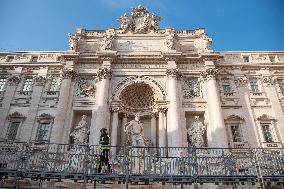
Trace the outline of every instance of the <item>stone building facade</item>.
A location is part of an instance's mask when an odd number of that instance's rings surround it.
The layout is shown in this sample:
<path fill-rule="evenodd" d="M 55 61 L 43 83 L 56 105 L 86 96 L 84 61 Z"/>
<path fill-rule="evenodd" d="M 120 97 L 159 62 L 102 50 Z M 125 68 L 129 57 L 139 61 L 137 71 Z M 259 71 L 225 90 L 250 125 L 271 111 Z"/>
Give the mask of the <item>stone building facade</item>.
<path fill-rule="evenodd" d="M 242 148 L 250 147 L 273 148 L 281 148 L 284 140 L 284 52 L 220 52 L 214 51 L 210 48 L 212 40 L 203 29 L 185 30 L 175 30 L 171 28 L 162 29 L 157 26 L 161 18 L 150 13 L 146 8 L 139 6 L 132 10 L 131 16 L 125 14 L 119 18 L 121 25 L 119 29 L 95 30 L 77 29 L 74 34 L 69 34 L 69 50 L 57 52 L 0 52 L 0 134 L 1 140 L 61 143 L 72 143 L 71 133 L 84 115 L 90 128 L 88 143 L 92 145 L 99 143 L 100 128 L 109 128 L 113 145 L 124 145 L 125 139 L 124 125 L 134 118 L 135 114 L 139 113 L 144 129 L 145 137 L 151 141 L 151 145 L 160 147 L 193 146 L 191 136 L 195 135 L 202 138 L 201 146 L 207 147 Z M 197 118 L 203 127 L 204 132 L 191 131 Z"/>

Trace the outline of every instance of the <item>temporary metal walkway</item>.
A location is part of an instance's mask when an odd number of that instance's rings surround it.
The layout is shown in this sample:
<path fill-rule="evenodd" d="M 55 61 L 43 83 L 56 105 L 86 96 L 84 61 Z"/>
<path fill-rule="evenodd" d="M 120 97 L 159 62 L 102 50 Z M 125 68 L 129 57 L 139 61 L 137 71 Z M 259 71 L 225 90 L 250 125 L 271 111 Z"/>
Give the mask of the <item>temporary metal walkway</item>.
<path fill-rule="evenodd" d="M 107 174 L 104 170 L 100 173 L 98 172 L 100 152 L 99 146 L 77 145 L 74 146 L 62 144 L 40 143 L 8 142 L 0 141 L 0 174 L 2 181 L 12 177 L 19 179 L 28 178 L 41 181 L 50 180 L 62 181 L 64 179 L 68 179 L 85 183 L 92 181 L 95 188 L 97 182 L 102 183 L 113 181 L 126 185 L 127 188 L 129 184 L 150 184 L 154 182 L 167 183 L 178 185 L 189 184 L 217 183 L 229 184 L 242 183 L 259 184 L 263 186 L 272 182 L 280 184 L 284 183 L 284 149 L 236 149 L 214 148 L 184 148 L 178 147 L 174 148 L 138 147 L 125 146 L 123 147 L 112 147 L 110 153 L 111 172 Z"/>

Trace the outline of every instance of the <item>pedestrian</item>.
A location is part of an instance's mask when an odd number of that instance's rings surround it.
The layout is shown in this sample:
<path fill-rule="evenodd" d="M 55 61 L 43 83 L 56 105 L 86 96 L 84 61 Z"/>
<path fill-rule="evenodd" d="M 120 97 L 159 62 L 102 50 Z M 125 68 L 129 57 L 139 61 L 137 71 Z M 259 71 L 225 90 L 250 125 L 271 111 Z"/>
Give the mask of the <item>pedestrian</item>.
<path fill-rule="evenodd" d="M 110 148 L 110 137 L 106 128 L 104 128 L 100 130 L 101 134 L 100 139 L 100 151 L 101 149 L 100 160 L 99 168 L 98 172 L 101 173 L 103 169 L 103 172 L 110 172 L 109 156 Z"/>

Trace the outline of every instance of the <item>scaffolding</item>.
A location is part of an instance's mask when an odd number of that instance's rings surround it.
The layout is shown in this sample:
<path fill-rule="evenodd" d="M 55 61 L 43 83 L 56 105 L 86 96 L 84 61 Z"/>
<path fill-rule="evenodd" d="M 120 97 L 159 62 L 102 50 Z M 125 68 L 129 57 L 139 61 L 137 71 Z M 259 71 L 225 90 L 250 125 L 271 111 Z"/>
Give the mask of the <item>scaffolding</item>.
<path fill-rule="evenodd" d="M 150 184 L 156 182 L 163 184 L 170 183 L 175 185 L 213 183 L 232 184 L 241 183 L 258 184 L 262 187 L 270 183 L 284 184 L 284 152 L 283 148 L 268 149 L 258 148 L 240 148 L 236 149 L 230 148 L 207 148 L 173 147 L 144 147 L 122 146 L 112 146 L 110 152 L 110 156 L 111 172 L 104 170 L 100 172 L 98 170 L 101 152 L 99 146 L 93 145 L 78 145 L 26 142 L 14 142 L 0 141 L 0 177 L 2 181 L 12 177 L 19 179 L 28 178 L 41 181 L 52 180 L 60 181 L 67 179 L 84 183 L 93 182 L 95 188 L 97 183 L 105 183 L 111 181 L 115 181 L 121 184 L 125 184 L 127 189 L 129 184 Z"/>

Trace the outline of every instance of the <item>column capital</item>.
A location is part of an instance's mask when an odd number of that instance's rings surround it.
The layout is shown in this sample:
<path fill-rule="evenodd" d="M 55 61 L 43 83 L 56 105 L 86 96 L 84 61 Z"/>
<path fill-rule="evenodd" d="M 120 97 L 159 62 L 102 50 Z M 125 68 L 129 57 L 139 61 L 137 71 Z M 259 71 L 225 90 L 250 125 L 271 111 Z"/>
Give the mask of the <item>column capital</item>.
<path fill-rule="evenodd" d="M 167 77 L 172 78 L 178 79 L 182 77 L 182 73 L 180 72 L 178 68 L 170 68 L 166 70 L 166 73 Z"/>
<path fill-rule="evenodd" d="M 97 73 L 97 77 L 100 79 L 98 80 L 106 79 L 111 77 L 111 69 L 106 67 L 102 68 L 99 68 L 99 71 Z"/>
<path fill-rule="evenodd" d="M 168 109 L 167 107 L 158 107 L 158 111 L 164 113 L 166 113 Z"/>
<path fill-rule="evenodd" d="M 68 69 L 64 69 L 62 75 L 63 79 L 74 79 L 78 77 L 77 71 L 76 73 L 74 70 Z"/>
<path fill-rule="evenodd" d="M 234 80 L 237 87 L 241 87 L 246 85 L 248 82 L 248 80 L 246 76 L 239 76 L 234 78 L 236 79 Z"/>
<path fill-rule="evenodd" d="M 10 76 L 8 79 L 8 85 L 10 86 L 14 85 L 18 85 L 20 83 L 21 79 L 21 78 L 22 77 L 18 76 L 12 75 L 14 76 Z"/>
<path fill-rule="evenodd" d="M 275 84 L 276 78 L 271 76 L 263 76 L 262 80 L 265 85 L 268 86 L 273 86 Z"/>
<path fill-rule="evenodd" d="M 218 72 L 218 69 L 216 68 L 206 68 L 206 70 L 201 72 L 200 74 L 202 78 L 206 80 L 215 79 Z"/>
<path fill-rule="evenodd" d="M 118 112 L 119 110 L 119 106 L 111 106 L 110 109 L 111 112 Z"/>

